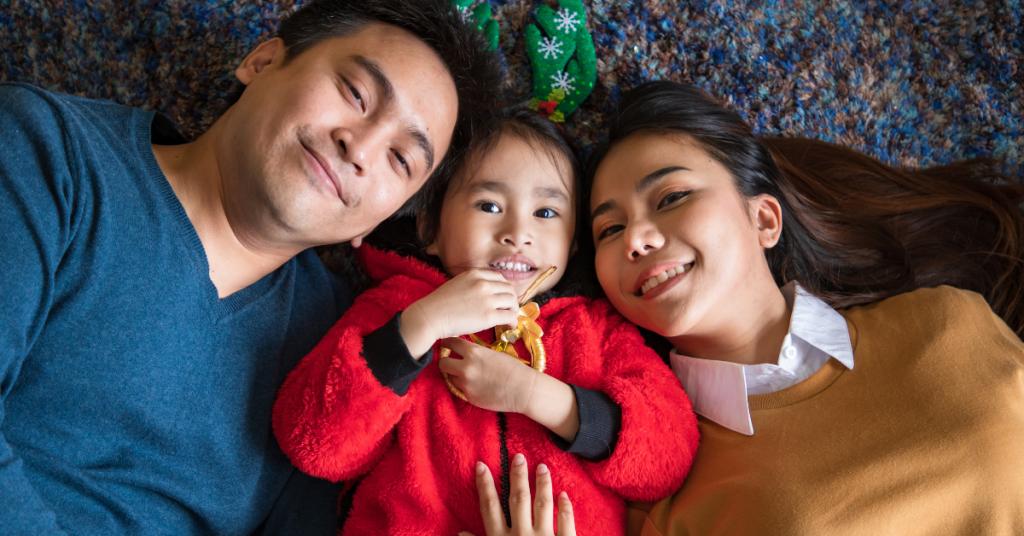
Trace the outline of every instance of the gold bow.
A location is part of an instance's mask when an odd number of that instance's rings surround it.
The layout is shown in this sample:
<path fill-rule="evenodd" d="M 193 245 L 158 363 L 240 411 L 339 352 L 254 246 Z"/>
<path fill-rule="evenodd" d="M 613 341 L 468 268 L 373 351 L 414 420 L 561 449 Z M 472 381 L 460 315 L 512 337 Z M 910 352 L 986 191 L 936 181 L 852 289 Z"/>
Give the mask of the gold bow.
<path fill-rule="evenodd" d="M 546 368 L 546 354 L 541 338 L 543 334 L 543 330 L 536 321 L 540 314 L 539 306 L 534 302 L 525 303 L 544 280 L 554 272 L 556 267 L 552 266 L 537 278 L 520 299 L 520 308 L 517 315 L 517 325 L 514 329 L 507 325 L 495 326 L 495 342 L 487 343 L 474 334 L 469 335 L 475 343 L 499 352 L 503 352 L 530 366 L 539 372 L 543 372 Z M 519 357 L 513 345 L 520 337 L 532 357 L 529 361 Z M 448 374 L 442 372 L 442 376 L 450 391 L 458 398 L 467 401 L 466 396 L 450 380 Z M 446 358 L 450 356 L 450 348 L 441 348 L 441 358 Z"/>

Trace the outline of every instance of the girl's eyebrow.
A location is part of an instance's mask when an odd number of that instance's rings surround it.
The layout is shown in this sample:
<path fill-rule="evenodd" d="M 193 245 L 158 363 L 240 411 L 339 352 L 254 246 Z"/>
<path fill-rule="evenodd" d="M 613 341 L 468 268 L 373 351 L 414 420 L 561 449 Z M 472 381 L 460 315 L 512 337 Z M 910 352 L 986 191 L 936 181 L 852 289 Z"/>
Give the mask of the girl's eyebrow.
<path fill-rule="evenodd" d="M 566 193 L 559 189 L 555 188 L 542 187 L 538 187 L 533 191 L 537 197 L 544 199 L 552 199 L 560 201 L 567 204 L 569 203 L 569 199 Z"/>

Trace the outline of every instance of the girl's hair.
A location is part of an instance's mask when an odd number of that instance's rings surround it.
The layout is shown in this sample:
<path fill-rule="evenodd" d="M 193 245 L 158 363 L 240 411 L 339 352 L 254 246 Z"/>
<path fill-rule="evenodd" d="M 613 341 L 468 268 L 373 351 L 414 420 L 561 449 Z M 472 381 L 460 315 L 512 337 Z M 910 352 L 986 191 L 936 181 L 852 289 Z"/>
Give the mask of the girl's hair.
<path fill-rule="evenodd" d="M 534 149 L 538 157 L 548 158 L 568 181 L 565 185 L 568 191 L 573 192 L 573 203 L 578 215 L 584 204 L 580 185 L 581 169 L 579 160 L 564 133 L 557 124 L 523 105 L 501 107 L 495 110 L 484 126 L 483 132 L 471 140 L 465 155 L 455 166 L 451 177 L 447 182 L 449 190 L 463 187 L 467 179 L 486 156 L 492 152 L 503 138 L 510 137 L 524 142 Z M 420 227 L 420 237 L 423 244 L 429 244 L 437 235 L 442 206 L 448 191 L 441 191 L 428 200 Z M 576 234 L 580 232 L 577 217 Z"/>
<path fill-rule="evenodd" d="M 793 279 L 837 309 L 867 304 L 919 288 L 949 285 L 978 292 L 1019 336 L 1024 333 L 1024 183 L 1000 172 L 1000 161 L 979 159 L 926 169 L 903 171 L 845 147 L 809 139 L 757 138 L 739 115 L 721 106 L 711 95 L 695 87 L 668 82 L 649 82 L 627 93 L 611 122 L 608 140 L 594 152 L 585 175 L 590 186 L 598 164 L 612 146 L 640 130 L 687 136 L 730 171 L 740 193 L 749 198 L 768 193 L 782 205 L 783 231 L 777 246 L 764 251 L 772 274 L 780 286 Z"/>

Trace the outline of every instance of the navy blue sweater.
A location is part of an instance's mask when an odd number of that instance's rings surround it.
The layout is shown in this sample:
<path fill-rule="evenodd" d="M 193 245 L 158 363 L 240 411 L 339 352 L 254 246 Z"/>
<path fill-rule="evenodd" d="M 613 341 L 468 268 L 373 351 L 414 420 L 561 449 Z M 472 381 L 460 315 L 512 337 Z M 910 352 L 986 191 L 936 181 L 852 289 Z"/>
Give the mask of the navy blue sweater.
<path fill-rule="evenodd" d="M 275 393 L 289 370 L 315 345 L 349 303 L 348 289 L 308 250 L 241 292 L 219 300 L 200 240 L 152 154 L 151 145 L 184 142 L 166 119 L 138 109 L 52 94 L 28 86 L 0 84 L 0 532 L 7 534 L 247 534 L 259 530 L 299 533 L 287 518 L 304 518 L 304 507 L 315 516 L 333 515 L 336 491 L 295 472 L 273 438 L 270 415 Z"/>

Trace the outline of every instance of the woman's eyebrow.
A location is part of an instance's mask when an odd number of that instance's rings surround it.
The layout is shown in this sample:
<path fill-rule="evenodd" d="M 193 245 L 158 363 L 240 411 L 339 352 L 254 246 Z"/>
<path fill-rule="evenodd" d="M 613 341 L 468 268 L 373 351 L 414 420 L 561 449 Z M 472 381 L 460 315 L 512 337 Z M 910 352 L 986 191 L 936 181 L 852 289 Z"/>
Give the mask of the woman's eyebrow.
<path fill-rule="evenodd" d="M 655 171 L 647 175 L 638 181 L 635 188 L 637 193 L 641 194 L 664 176 L 677 171 L 689 171 L 689 169 L 681 166 L 669 166 Z"/>

